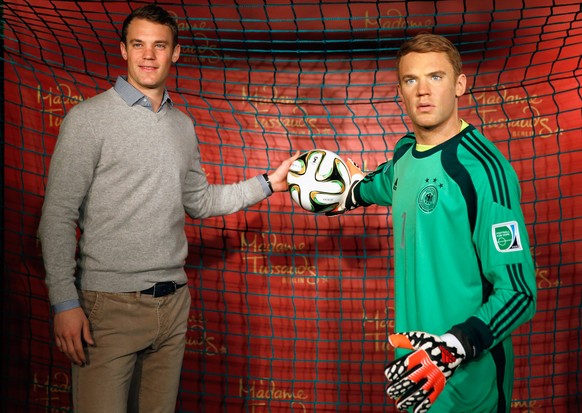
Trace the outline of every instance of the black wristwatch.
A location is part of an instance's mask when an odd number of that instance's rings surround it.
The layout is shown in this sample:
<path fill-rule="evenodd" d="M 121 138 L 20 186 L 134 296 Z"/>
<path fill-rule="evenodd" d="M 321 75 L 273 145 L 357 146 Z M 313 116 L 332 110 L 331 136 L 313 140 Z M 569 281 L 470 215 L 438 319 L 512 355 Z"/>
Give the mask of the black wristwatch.
<path fill-rule="evenodd" d="M 268 175 L 267 173 L 264 173 L 263 176 L 268 186 L 268 187 L 273 194 L 274 192 L 274 191 Z"/>

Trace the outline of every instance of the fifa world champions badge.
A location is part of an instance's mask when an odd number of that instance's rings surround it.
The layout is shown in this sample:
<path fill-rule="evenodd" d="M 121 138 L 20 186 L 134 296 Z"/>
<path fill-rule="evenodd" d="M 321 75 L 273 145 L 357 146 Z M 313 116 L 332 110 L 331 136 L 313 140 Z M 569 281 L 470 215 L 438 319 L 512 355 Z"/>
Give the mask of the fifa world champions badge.
<path fill-rule="evenodd" d="M 494 224 L 492 227 L 492 232 L 493 242 L 498 252 L 504 252 L 521 251 L 523 248 L 520 237 L 518 225 L 516 221 L 511 221 L 509 222 Z"/>

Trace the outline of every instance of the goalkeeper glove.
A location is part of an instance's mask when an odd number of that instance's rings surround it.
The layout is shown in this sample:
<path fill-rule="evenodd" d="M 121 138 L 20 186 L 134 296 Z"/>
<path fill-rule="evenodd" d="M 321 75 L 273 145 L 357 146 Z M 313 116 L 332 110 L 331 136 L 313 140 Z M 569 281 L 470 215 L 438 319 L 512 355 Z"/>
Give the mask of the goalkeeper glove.
<path fill-rule="evenodd" d="M 396 348 L 405 348 L 415 351 L 392 362 L 385 368 L 385 375 L 389 382 L 386 391 L 389 397 L 396 400 L 396 406 L 400 411 L 413 407 L 413 413 L 422 413 L 427 411 L 435 401 L 443 389 L 447 381 L 465 358 L 465 351 L 462 345 L 455 335 L 448 333 L 441 336 L 437 336 L 422 332 L 405 332 L 389 336 L 389 343 Z"/>
<path fill-rule="evenodd" d="M 354 190 L 357 185 L 364 177 L 364 176 L 360 168 L 352 160 L 348 158 L 348 160 L 346 163 L 350 177 L 350 181 L 347 186 L 347 188 L 339 202 L 336 208 L 332 210 L 325 213 L 325 215 L 329 216 L 333 216 L 345 213 L 347 211 L 354 209 L 359 206 L 354 196 Z"/>

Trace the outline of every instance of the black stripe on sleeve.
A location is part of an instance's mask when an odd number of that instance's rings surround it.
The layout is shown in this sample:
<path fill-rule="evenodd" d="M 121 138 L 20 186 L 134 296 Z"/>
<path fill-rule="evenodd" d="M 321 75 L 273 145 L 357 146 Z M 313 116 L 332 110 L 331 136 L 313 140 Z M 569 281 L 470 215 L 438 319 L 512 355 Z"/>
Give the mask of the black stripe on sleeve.
<path fill-rule="evenodd" d="M 531 304 L 533 298 L 533 294 L 526 285 L 522 264 L 511 264 L 506 266 L 507 273 L 512 285 L 516 292 L 512 298 L 506 303 L 490 321 L 489 326 L 494 337 L 500 337 L 516 323 L 527 310 Z"/>
<path fill-rule="evenodd" d="M 474 184 L 468 171 L 463 164 L 459 161 L 458 152 L 458 144 L 450 144 L 445 147 L 442 152 L 441 163 L 444 170 L 457 184 L 463 196 L 466 206 L 471 233 L 473 233 L 476 225 L 477 207 L 477 198 Z"/>
<path fill-rule="evenodd" d="M 466 134 L 464 139 L 461 141 L 461 145 L 481 163 L 487 175 L 492 192 L 493 201 L 511 209 L 511 205 L 507 180 L 503 166 L 495 154 L 475 135 L 475 131 L 471 131 Z"/>

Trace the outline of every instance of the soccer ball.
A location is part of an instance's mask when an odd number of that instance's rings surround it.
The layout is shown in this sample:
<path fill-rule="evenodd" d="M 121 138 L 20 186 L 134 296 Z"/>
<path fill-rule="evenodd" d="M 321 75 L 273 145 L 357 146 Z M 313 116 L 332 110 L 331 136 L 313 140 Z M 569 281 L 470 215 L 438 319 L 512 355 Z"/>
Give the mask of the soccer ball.
<path fill-rule="evenodd" d="M 307 211 L 315 213 L 324 213 L 332 210 L 337 206 L 350 183 L 350 174 L 346 163 L 336 154 L 330 151 L 321 149 L 314 149 L 300 155 L 292 164 L 287 176 L 287 181 L 292 200 L 302 208 Z"/>

